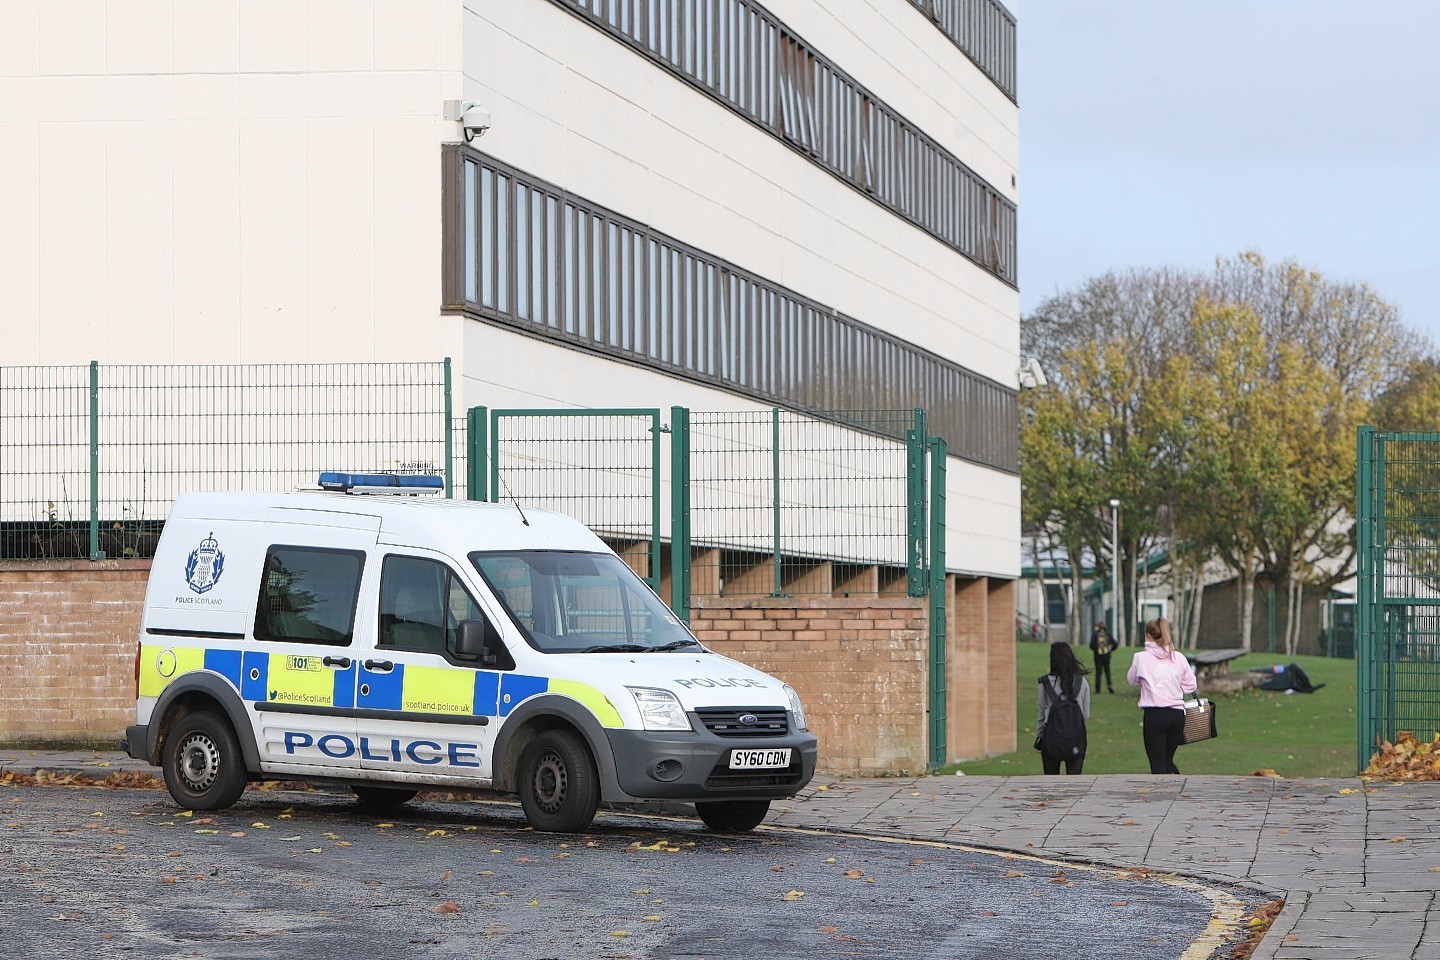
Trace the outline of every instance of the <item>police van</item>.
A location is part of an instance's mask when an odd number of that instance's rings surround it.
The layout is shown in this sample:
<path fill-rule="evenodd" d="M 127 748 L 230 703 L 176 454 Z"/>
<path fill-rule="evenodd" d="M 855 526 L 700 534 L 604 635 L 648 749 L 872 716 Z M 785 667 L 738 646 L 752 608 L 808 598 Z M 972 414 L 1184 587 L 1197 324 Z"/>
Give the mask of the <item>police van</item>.
<path fill-rule="evenodd" d="M 366 807 L 395 807 L 425 789 L 486 789 L 516 793 L 531 825 L 543 831 L 578 831 L 589 825 L 600 802 L 690 801 L 713 830 L 750 830 L 763 820 L 771 800 L 795 795 L 813 776 L 818 748 L 795 690 L 774 677 L 706 649 L 631 568 L 580 522 L 552 511 L 439 498 L 440 477 L 323 473 L 318 490 L 273 494 L 199 493 L 179 497 L 166 523 L 151 566 L 136 658 L 136 724 L 127 728 L 125 750 L 162 769 L 170 795 L 185 809 L 212 810 L 233 805 L 251 780 L 282 779 L 348 786 Z"/>

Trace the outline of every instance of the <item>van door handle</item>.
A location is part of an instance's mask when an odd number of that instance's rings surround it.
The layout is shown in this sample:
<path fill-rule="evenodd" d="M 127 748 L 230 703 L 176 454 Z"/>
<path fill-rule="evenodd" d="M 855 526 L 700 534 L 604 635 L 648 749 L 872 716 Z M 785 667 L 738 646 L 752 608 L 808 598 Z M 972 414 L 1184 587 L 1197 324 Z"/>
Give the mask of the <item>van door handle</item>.
<path fill-rule="evenodd" d="M 376 672 L 389 672 L 393 670 L 394 666 L 393 662 L 388 660 L 365 660 L 364 667 L 368 670 Z"/>
<path fill-rule="evenodd" d="M 351 658 L 345 657 L 337 657 L 325 656 L 322 661 L 325 666 L 334 666 L 343 669 L 347 669 L 351 666 L 352 662 Z"/>

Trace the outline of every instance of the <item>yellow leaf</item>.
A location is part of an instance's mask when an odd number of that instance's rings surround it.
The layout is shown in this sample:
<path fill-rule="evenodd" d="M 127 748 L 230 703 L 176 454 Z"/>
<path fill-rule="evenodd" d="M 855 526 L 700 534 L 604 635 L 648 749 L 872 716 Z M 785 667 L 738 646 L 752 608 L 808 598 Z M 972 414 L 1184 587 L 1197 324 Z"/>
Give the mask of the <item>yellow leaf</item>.
<path fill-rule="evenodd" d="M 630 931 L 620 930 L 615 930 L 610 933 L 611 937 L 622 938 L 631 936 Z"/>
<path fill-rule="evenodd" d="M 642 919 L 649 922 L 655 922 L 660 921 L 664 918 L 660 915 L 653 914 L 643 917 Z"/>
<path fill-rule="evenodd" d="M 788 901 L 797 901 L 803 898 L 806 894 L 802 891 L 793 889 L 783 894 L 782 899 Z"/>
<path fill-rule="evenodd" d="M 533 900 L 526 903 L 526 905 L 531 907 L 535 907 L 539 905 L 539 900 Z"/>

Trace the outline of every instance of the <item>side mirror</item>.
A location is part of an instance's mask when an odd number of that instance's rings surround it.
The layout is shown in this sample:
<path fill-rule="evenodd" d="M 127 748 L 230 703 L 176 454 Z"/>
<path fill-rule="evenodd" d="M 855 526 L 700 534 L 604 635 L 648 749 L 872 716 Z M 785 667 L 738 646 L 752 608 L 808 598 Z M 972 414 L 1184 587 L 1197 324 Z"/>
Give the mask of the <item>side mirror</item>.
<path fill-rule="evenodd" d="M 478 660 L 484 667 L 502 670 L 515 669 L 515 663 L 494 625 L 487 618 L 461 620 L 457 625 L 456 652 L 461 657 Z"/>

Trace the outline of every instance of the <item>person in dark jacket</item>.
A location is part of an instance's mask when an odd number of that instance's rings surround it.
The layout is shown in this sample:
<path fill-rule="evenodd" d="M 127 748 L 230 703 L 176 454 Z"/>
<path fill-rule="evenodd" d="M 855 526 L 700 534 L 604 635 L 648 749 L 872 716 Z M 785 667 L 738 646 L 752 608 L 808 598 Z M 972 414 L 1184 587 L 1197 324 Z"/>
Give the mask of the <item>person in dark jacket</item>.
<path fill-rule="evenodd" d="M 1108 692 L 1115 693 L 1111 676 L 1111 657 L 1116 645 L 1104 624 L 1097 622 L 1092 632 L 1089 644 L 1094 656 L 1096 687 L 1098 691 L 1102 675 Z"/>
<path fill-rule="evenodd" d="M 1051 690 L 1058 697 L 1065 693 L 1078 704 L 1084 721 L 1088 722 L 1090 714 L 1090 688 L 1085 676 L 1087 672 L 1076 658 L 1068 642 L 1052 642 L 1050 652 L 1050 673 L 1039 678 L 1035 748 L 1041 752 L 1043 773 L 1047 775 L 1057 775 L 1063 758 L 1067 775 L 1077 775 L 1082 772 L 1084 757 L 1083 745 L 1077 756 L 1052 756 L 1042 745 L 1046 725 L 1050 718 L 1053 700 Z"/>

